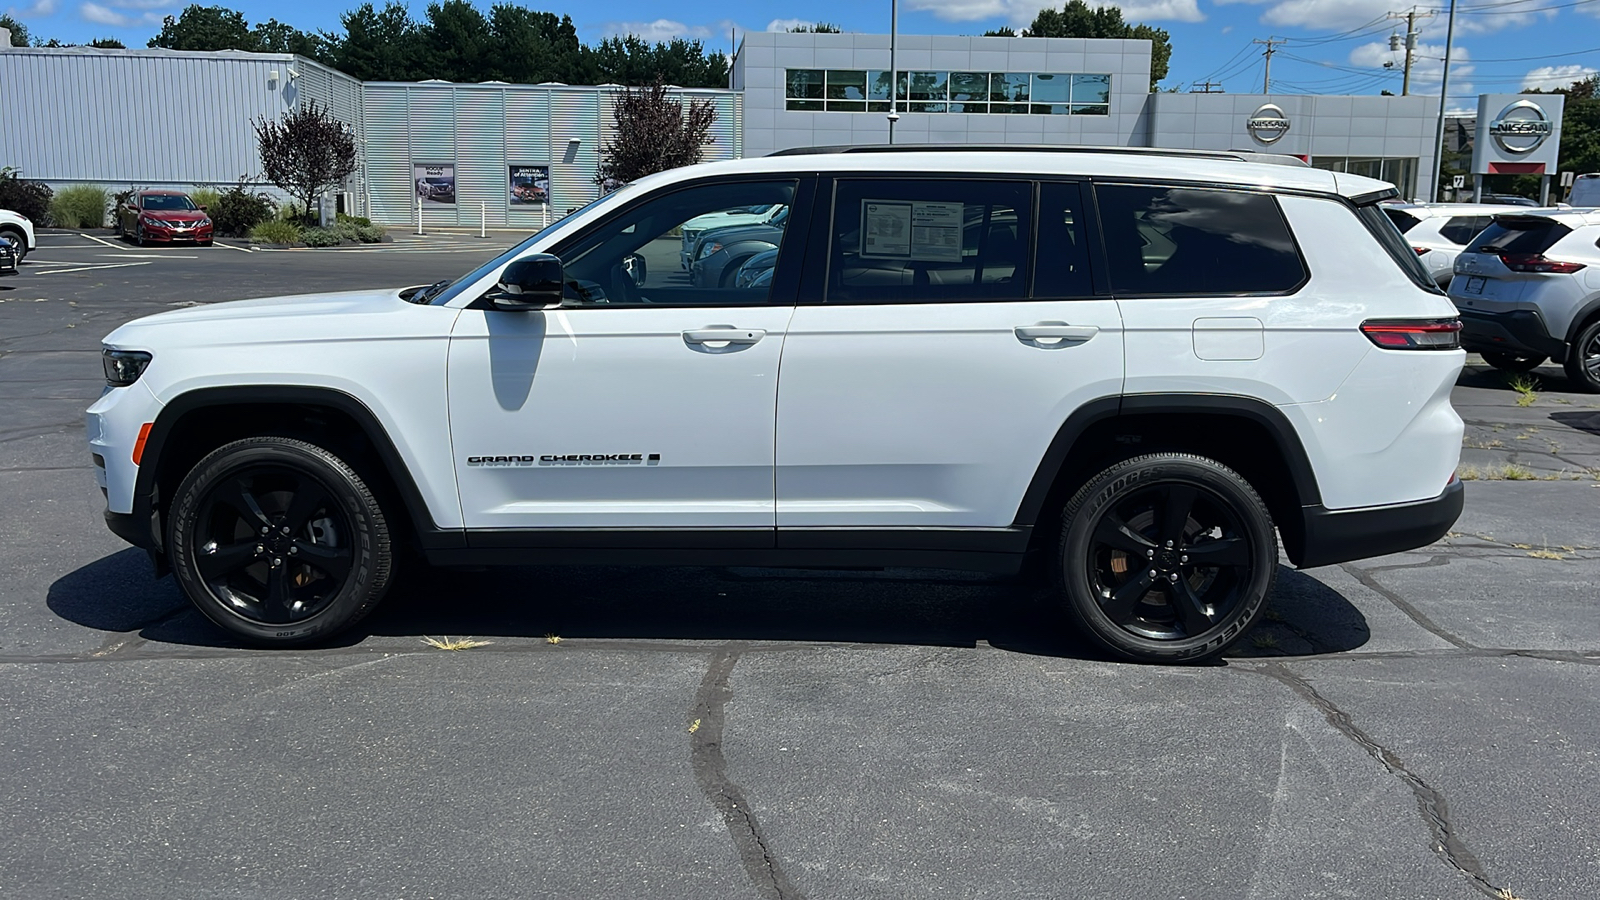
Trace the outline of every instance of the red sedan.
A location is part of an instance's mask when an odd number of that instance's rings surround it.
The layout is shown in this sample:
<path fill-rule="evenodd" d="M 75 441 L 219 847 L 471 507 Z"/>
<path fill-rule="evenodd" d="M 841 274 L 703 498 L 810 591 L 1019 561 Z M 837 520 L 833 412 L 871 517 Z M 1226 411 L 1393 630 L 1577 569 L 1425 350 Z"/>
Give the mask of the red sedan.
<path fill-rule="evenodd" d="M 130 238 L 141 247 L 156 242 L 193 241 L 204 247 L 213 243 L 213 225 L 204 208 L 197 206 L 187 194 L 177 191 L 151 190 L 139 192 L 117 210 L 116 226 L 119 237 Z"/>

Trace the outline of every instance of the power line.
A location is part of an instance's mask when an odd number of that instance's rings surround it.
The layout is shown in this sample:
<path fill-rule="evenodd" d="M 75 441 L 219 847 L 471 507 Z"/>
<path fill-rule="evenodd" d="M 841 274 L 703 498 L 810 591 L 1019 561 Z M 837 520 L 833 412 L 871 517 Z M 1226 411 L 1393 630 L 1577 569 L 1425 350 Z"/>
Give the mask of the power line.
<path fill-rule="evenodd" d="M 1287 42 L 1283 39 L 1275 39 L 1270 37 L 1264 40 L 1259 39 L 1253 40 L 1251 44 L 1258 44 L 1265 45 L 1264 57 L 1263 94 L 1270 94 L 1271 68 L 1271 60 L 1277 46 Z"/>

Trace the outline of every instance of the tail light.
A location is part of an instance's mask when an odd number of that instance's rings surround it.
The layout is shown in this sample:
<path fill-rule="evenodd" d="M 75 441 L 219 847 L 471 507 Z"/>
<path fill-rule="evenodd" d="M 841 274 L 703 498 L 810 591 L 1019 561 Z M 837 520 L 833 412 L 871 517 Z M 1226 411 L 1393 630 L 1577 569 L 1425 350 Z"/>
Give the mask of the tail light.
<path fill-rule="evenodd" d="M 1379 348 L 1398 350 L 1460 350 L 1460 333 L 1462 326 L 1459 318 L 1427 320 L 1369 320 L 1360 326 L 1361 332 Z"/>
<path fill-rule="evenodd" d="M 1515 253 L 1501 252 L 1498 259 L 1511 271 L 1525 273 L 1571 274 L 1585 268 L 1585 264 L 1550 260 L 1538 253 Z"/>
<path fill-rule="evenodd" d="M 1424 247 L 1419 247 L 1413 246 L 1412 248 L 1419 257 L 1428 253 L 1430 248 Z"/>

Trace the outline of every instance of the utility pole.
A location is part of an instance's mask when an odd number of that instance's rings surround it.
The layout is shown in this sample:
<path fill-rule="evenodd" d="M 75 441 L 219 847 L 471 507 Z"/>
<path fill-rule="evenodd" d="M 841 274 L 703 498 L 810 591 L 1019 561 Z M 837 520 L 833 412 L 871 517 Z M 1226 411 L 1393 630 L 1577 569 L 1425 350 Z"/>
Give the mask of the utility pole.
<path fill-rule="evenodd" d="M 1263 86 L 1263 94 L 1270 94 L 1270 68 L 1272 55 L 1276 52 L 1276 45 L 1286 43 L 1287 39 L 1274 39 L 1270 38 L 1265 40 L 1256 39 L 1251 42 L 1255 44 L 1262 44 L 1266 46 Z"/>
<path fill-rule="evenodd" d="M 1407 30 L 1403 41 L 1405 53 L 1403 72 L 1403 85 L 1401 95 L 1408 96 L 1413 62 L 1413 55 L 1416 48 L 1419 33 L 1416 29 L 1416 19 L 1432 17 L 1437 13 L 1433 11 L 1420 11 L 1414 6 L 1407 12 L 1391 12 L 1386 15 L 1391 19 L 1405 19 L 1407 23 Z M 1399 35 L 1391 34 L 1389 43 L 1390 51 L 1399 51 L 1401 42 Z"/>
<path fill-rule="evenodd" d="M 1190 93 L 1222 93 L 1222 84 L 1206 81 L 1195 87 L 1191 87 Z"/>
<path fill-rule="evenodd" d="M 1456 0 L 1450 0 L 1444 61 L 1438 117 L 1432 178 L 1427 195 L 1431 201 L 1437 201 L 1444 143 L 1445 116 L 1448 99 L 1448 91 L 1451 56 L 1456 9 Z M 1475 192 L 1481 195 L 1481 186 Z"/>

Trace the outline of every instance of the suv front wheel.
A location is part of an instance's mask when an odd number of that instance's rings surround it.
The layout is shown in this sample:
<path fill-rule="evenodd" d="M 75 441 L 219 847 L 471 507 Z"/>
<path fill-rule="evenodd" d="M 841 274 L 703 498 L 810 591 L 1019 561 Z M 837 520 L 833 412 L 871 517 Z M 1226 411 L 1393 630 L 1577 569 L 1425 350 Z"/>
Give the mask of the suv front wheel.
<path fill-rule="evenodd" d="M 1276 574 L 1278 546 L 1269 512 L 1250 484 L 1232 470 L 1212 460 L 1184 453 L 1159 453 L 1132 458 L 1107 468 L 1081 488 L 1066 507 L 1059 556 L 1061 586 L 1068 610 L 1093 639 L 1120 656 L 1146 662 L 1196 661 L 1221 653 L 1243 636 L 1262 614 Z"/>
<path fill-rule="evenodd" d="M 210 620 L 248 643 L 266 646 L 297 646 L 324 638 L 352 626 L 375 607 L 389 584 L 393 563 L 388 524 L 380 505 L 358 473 L 338 456 L 314 444 L 283 437 L 252 437 L 219 447 L 195 465 L 179 486 L 172 506 L 168 546 L 176 580 L 192 602 Z"/>

